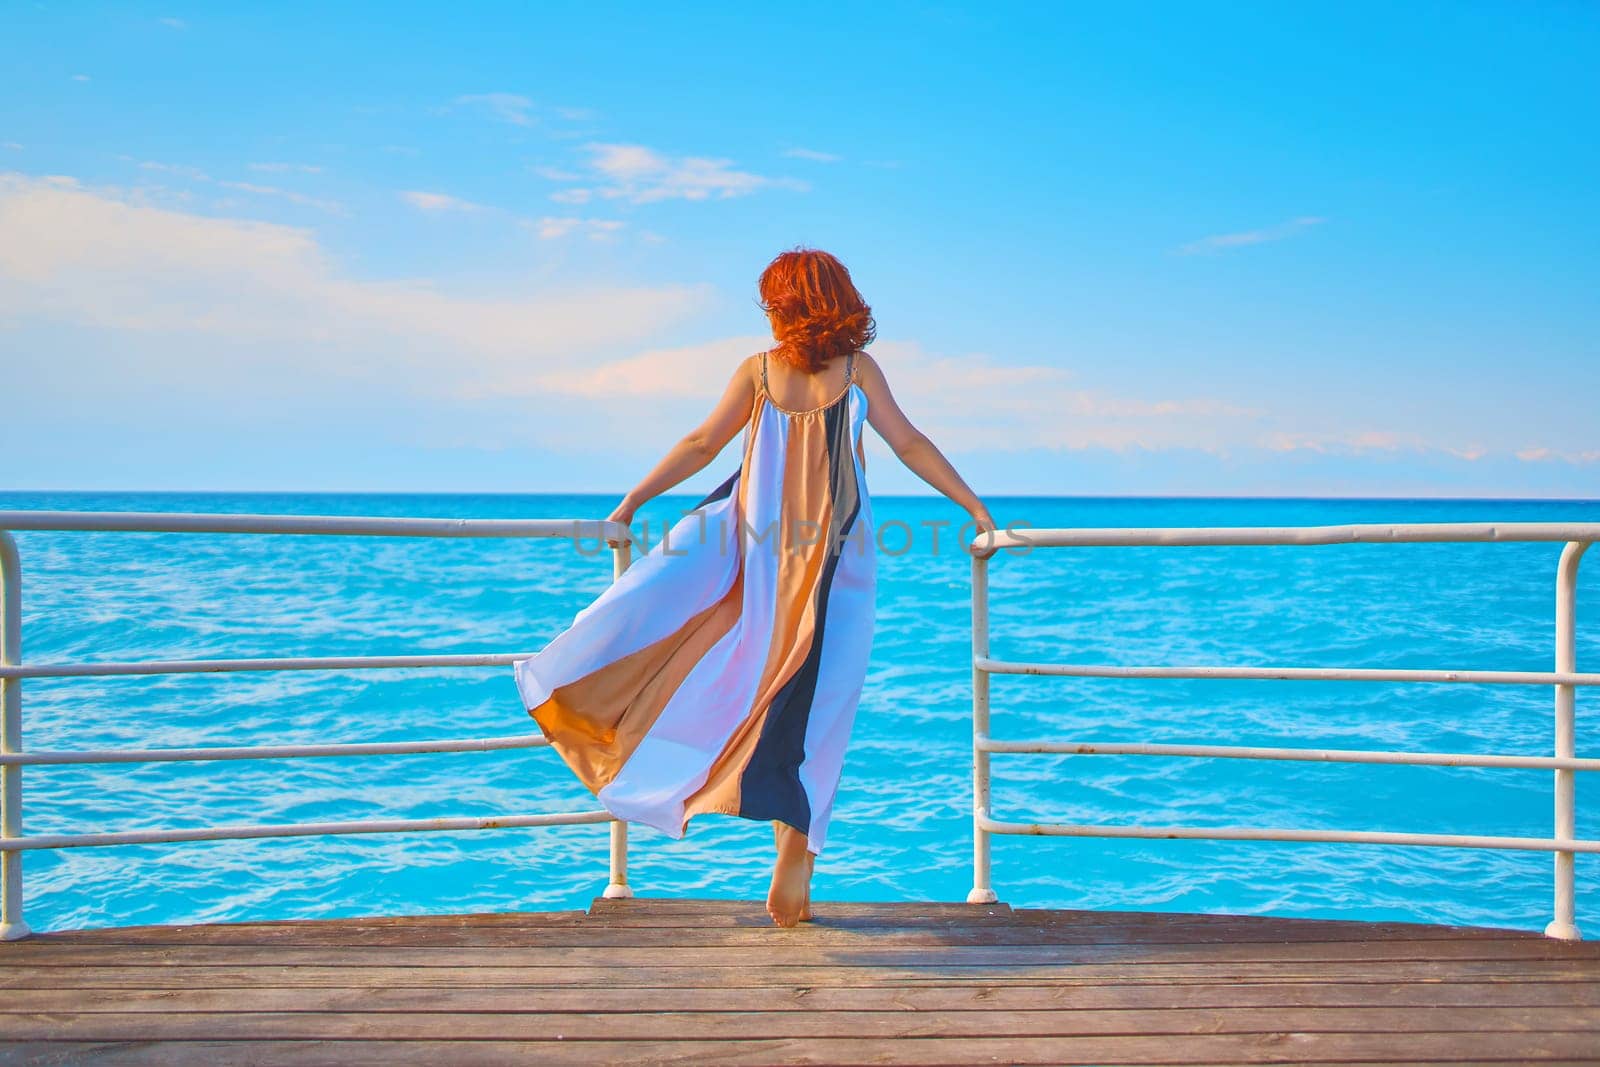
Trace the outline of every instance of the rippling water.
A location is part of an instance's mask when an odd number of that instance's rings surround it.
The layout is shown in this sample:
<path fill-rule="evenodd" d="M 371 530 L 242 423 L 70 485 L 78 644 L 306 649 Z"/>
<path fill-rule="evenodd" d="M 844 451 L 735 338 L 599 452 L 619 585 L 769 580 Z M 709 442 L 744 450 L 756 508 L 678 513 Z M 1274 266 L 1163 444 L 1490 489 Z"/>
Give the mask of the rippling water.
<path fill-rule="evenodd" d="M 29 662 L 222 657 L 536 651 L 609 582 L 609 557 L 580 554 L 570 542 L 23 532 L 25 655 Z M 1027 660 L 1549 670 L 1554 576 L 1558 544 L 1049 550 L 996 558 L 991 568 L 992 655 Z M 607 828 L 598 826 L 63 849 L 26 854 L 27 916 L 34 928 L 581 907 L 604 887 Z M 926 523 L 964 517 L 942 499 L 879 497 L 873 503 L 883 538 L 873 656 L 814 893 L 817 900 L 962 900 L 971 884 L 969 559 Z M 993 881 L 1001 899 L 1018 906 L 1162 910 L 1491 924 L 1541 929 L 1550 916 L 1552 856 L 1544 852 L 1277 842 L 995 837 Z M 1547 836 L 1552 832 L 1551 772 L 1121 756 L 995 756 L 995 815 L 1112 824 L 1250 825 Z M 1550 754 L 1554 727 L 1549 688 L 1306 682 L 995 678 L 992 688 L 996 736 Z M 599 806 L 551 750 L 468 754 L 26 769 L 25 831 L 33 834 L 254 823 L 590 810 Z M 29 680 L 24 691 L 24 739 L 30 749 L 239 745 L 464 737 L 534 732 L 506 668 Z M 1042 526 L 1290 525 L 1359 522 L 1600 520 L 1600 504 L 1556 502 L 992 498 L 996 520 Z M 604 516 L 616 501 L 603 496 L 8 494 L 0 507 L 516 518 Z M 766 892 L 771 824 L 704 814 L 681 841 L 635 826 L 629 878 L 639 894 L 758 898 Z M 1577 856 L 1577 924 L 1600 932 L 1600 864 Z M 1594 779 L 1579 775 L 1578 836 L 1600 837 Z M 659 499 L 640 513 L 654 537 L 696 494 Z M 1580 611 L 1579 665 L 1595 670 L 1600 632 Z M 1580 579 L 1579 605 L 1597 603 L 1599 560 Z M 1578 754 L 1598 750 L 1579 693 Z"/>

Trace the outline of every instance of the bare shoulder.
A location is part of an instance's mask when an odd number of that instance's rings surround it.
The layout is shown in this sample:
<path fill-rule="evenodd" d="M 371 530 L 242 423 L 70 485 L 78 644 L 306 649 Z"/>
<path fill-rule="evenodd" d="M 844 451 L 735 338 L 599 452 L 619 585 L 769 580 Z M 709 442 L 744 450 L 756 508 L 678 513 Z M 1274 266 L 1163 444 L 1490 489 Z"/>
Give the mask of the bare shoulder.
<path fill-rule="evenodd" d="M 920 432 L 913 426 L 900 408 L 887 382 L 884 371 L 876 359 L 866 349 L 858 352 L 858 380 L 869 401 L 868 420 L 891 447 L 898 451 L 916 439 Z"/>
<path fill-rule="evenodd" d="M 885 371 L 873 355 L 863 348 L 858 351 L 856 358 L 857 362 L 856 379 L 858 383 L 867 394 L 881 405 L 889 403 L 892 398 L 890 388 Z"/>
<path fill-rule="evenodd" d="M 760 370 L 762 354 L 758 352 L 745 357 L 734 370 L 734 379 L 749 385 L 753 389 L 759 388 L 760 379 Z"/>
<path fill-rule="evenodd" d="M 869 381 L 876 383 L 885 380 L 884 371 L 869 351 L 862 349 L 856 353 L 858 379 L 864 384 Z"/>

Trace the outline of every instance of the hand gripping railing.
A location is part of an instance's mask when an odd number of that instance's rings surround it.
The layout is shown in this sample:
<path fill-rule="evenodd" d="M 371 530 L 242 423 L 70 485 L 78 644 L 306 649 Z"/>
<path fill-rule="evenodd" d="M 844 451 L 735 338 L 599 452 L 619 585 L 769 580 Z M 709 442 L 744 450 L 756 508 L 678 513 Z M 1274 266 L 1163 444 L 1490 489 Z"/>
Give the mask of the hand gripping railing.
<path fill-rule="evenodd" d="M 1575 757 L 1574 716 L 1576 687 L 1600 685 L 1600 674 L 1576 672 L 1576 581 L 1580 557 L 1600 535 L 1600 524 L 1564 523 L 1446 524 L 1263 528 L 1025 529 L 983 534 L 971 541 L 972 595 L 974 882 L 968 902 L 987 903 L 998 899 L 991 885 L 990 838 L 991 834 L 1308 841 L 1544 850 L 1554 852 L 1554 917 L 1543 932 L 1550 937 L 1579 940 L 1574 914 L 1574 854 L 1600 852 L 1600 841 L 1574 839 L 1574 771 L 1600 771 L 1600 759 Z M 1127 666 L 1010 662 L 989 657 L 988 560 L 1000 549 L 1020 553 L 1048 547 L 1304 545 L 1363 543 L 1444 543 L 1449 542 L 1564 542 L 1557 568 L 1554 671 L 1516 671 L 1197 666 Z M 990 756 L 994 753 L 1106 754 L 1478 767 L 1551 768 L 1554 772 L 1554 836 L 1550 838 L 1251 827 L 1115 826 L 996 820 L 990 807 Z M 1554 756 L 1541 756 L 1039 740 L 1001 741 L 990 737 L 989 679 L 994 673 L 1080 677 L 1299 680 L 1526 685 L 1554 686 Z"/>
<path fill-rule="evenodd" d="M 397 742 L 163 749 L 33 752 L 23 750 L 21 688 L 24 678 L 233 672 L 508 666 L 529 653 L 32 664 L 22 662 L 21 569 L 17 546 L 9 531 L 93 531 L 388 536 L 443 538 L 565 538 L 613 541 L 613 580 L 629 566 L 633 536 L 627 526 L 608 520 L 462 520 L 458 519 L 98 512 L 0 511 L 0 696 L 3 700 L 3 729 L 0 744 L 0 941 L 26 937 L 31 931 L 23 918 L 22 852 L 35 849 L 340 834 L 470 830 L 610 822 L 609 879 L 605 897 L 627 897 L 627 825 L 606 810 L 424 819 L 392 819 L 32 836 L 23 835 L 22 768 L 27 765 L 261 759 L 483 751 L 548 746 L 542 734 Z"/>

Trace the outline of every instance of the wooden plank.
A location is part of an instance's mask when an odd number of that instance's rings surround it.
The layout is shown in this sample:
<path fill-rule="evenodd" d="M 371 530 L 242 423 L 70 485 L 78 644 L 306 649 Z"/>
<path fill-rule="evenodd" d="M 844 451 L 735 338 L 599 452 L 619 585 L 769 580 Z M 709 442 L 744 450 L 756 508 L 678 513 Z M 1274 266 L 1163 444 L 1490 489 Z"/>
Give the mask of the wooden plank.
<path fill-rule="evenodd" d="M 234 966 L 266 963 L 283 966 L 475 967 L 479 966 L 616 967 L 676 966 L 723 970 L 758 962 L 764 966 L 992 966 L 1001 967 L 1076 966 L 1099 963 L 1173 964 L 1202 962 L 1216 966 L 1249 963 L 1452 961 L 1457 960 L 1546 961 L 1585 965 L 1600 975 L 1600 944 L 1554 941 L 1418 941 L 1184 944 L 946 944 L 901 946 L 871 943 L 839 947 L 808 944 L 802 936 L 784 944 L 713 947 L 625 944 L 597 947 L 420 947 L 409 945 L 318 946 L 280 945 L 267 946 L 202 944 L 179 946 L 52 944 L 21 941 L 0 945 L 0 962 L 12 966 Z"/>
<path fill-rule="evenodd" d="M 1352 919 L 1306 918 L 1252 914 L 1092 909 L 1053 909 L 1011 908 L 1004 904 L 973 905 L 960 902 L 839 902 L 822 899 L 813 902 L 816 910 L 836 919 L 877 918 L 886 922 L 933 917 L 970 921 L 978 917 L 1015 924 L 1134 924 L 1144 926 L 1199 923 L 1258 924 L 1264 929 L 1282 928 L 1288 932 L 1301 925 L 1403 933 L 1413 930 L 1418 937 L 1425 932 L 1456 936 L 1543 937 L 1542 929 Z M 590 916 L 613 921 L 625 916 L 660 918 L 685 918 L 742 917 L 770 923 L 763 901 L 726 899 L 637 898 L 596 898 L 590 905 Z"/>
<path fill-rule="evenodd" d="M 613 897 L 597 896 L 589 905 L 589 915 L 602 915 L 607 912 L 693 912 L 699 915 L 721 912 L 746 912 L 765 909 L 767 901 L 749 901 L 732 897 Z M 955 918 L 1006 917 L 1011 914 L 1011 904 L 968 904 L 964 901 L 829 901 L 829 908 L 844 915 L 948 915 Z"/>
<path fill-rule="evenodd" d="M 206 924 L 115 928 L 86 928 L 36 931 L 20 943 L 61 942 L 149 943 L 220 940 L 237 935 L 258 935 L 262 941 L 287 941 L 307 932 L 325 931 L 331 936 L 345 930 L 368 938 L 386 932 L 397 938 L 435 934 L 549 933 L 555 937 L 572 930 L 633 930 L 660 931 L 662 937 L 692 931 L 792 934 L 824 929 L 836 931 L 943 931 L 1037 929 L 999 922 L 984 924 L 965 923 L 952 919 L 925 919 L 920 921 L 890 922 L 874 919 L 842 919 L 819 915 L 815 921 L 787 929 L 776 926 L 763 912 L 761 919 L 725 916 L 696 919 L 686 915 L 656 917 L 638 916 L 604 919 L 590 917 L 573 923 L 526 925 L 511 923 L 482 924 L 431 922 L 404 926 L 370 923 L 363 920 L 310 920 L 294 924 Z M 1040 926 L 1048 937 L 1055 928 Z M 1105 927 L 1109 929 L 1140 929 L 1136 927 Z M 0 943 L 1 951 L 13 943 Z M 1088 931 L 1096 928 L 1084 926 L 1076 928 Z"/>
<path fill-rule="evenodd" d="M 1121 984 L 1077 983 L 1062 985 L 779 986 L 730 988 L 717 992 L 715 1004 L 720 1011 L 897 1011 L 1096 1010 L 1116 1008 L 1384 1007 L 1600 1007 L 1600 982 L 1261 982 L 1137 982 Z M 434 987 L 332 987 L 254 986 L 230 988 L 151 989 L 12 989 L 0 1001 L 0 1012 L 215 1012 L 326 1011 L 415 1012 L 420 1005 L 430 1011 L 479 1012 L 682 1012 L 706 1009 L 706 990 L 663 987 L 616 988 Z"/>
<path fill-rule="evenodd" d="M 145 1043 L 75 1042 L 16 1043 L 4 1049 L 5 1063 L 23 1065 L 62 1063 L 225 1067 L 336 1064 L 346 1067 L 384 1067 L 415 1064 L 429 1067 L 466 1061 L 480 1067 L 526 1067 L 528 1063 L 603 1064 L 673 1063 L 698 1064 L 840 1064 L 863 1063 L 935 1065 L 1092 1063 L 1161 1064 L 1363 1061 L 1378 1063 L 1533 1061 L 1558 1057 L 1593 1063 L 1595 1038 L 1588 1034 L 1481 1033 L 1469 1036 L 1412 1031 L 1402 1042 L 1387 1034 L 1307 1034 L 1285 1031 L 1273 1034 L 1193 1035 L 1178 1043 L 1165 1036 L 1118 1035 L 1065 1038 L 910 1038 L 899 1041 L 845 1038 L 656 1042 L 582 1041 L 474 1042 L 467 1046 L 451 1041 L 228 1042 Z"/>
<path fill-rule="evenodd" d="M 743 927 L 771 929 L 776 926 L 763 908 L 746 911 L 723 911 L 701 912 L 609 911 L 589 915 L 589 924 L 617 928 L 636 927 L 685 928 Z M 948 914 L 919 915 L 913 914 L 896 915 L 888 914 L 851 915 L 835 911 L 827 902 L 813 902 L 813 911 L 817 920 L 839 927 L 860 928 L 947 928 L 956 927 L 980 929 L 1019 925 L 1007 916 L 987 916 L 968 919 Z"/>
<path fill-rule="evenodd" d="M 1168 910 L 1034 908 L 1021 907 L 1012 909 L 1012 919 L 1017 922 L 1038 921 L 1060 922 L 1067 921 L 1130 921 L 1144 923 L 1174 923 L 1230 921 L 1290 925 L 1306 923 L 1319 924 L 1342 924 L 1355 927 L 1390 926 L 1409 928 L 1444 930 L 1463 932 L 1487 931 L 1499 934 L 1528 934 L 1536 931 L 1521 928 L 1471 924 L 1453 924 L 1398 920 L 1377 920 L 1343 917 L 1313 917 L 1278 915 L 1263 913 L 1211 912 L 1192 912 Z"/>
<path fill-rule="evenodd" d="M 819 901 L 817 921 L 799 929 L 938 929 L 1045 928 L 1051 936 L 1069 936 L 1073 930 L 1137 930 L 1153 938 L 1193 937 L 1210 930 L 1223 937 L 1256 940 L 1517 938 L 1536 941 L 1545 940 L 1543 932 L 1502 928 L 1328 919 L 1289 919 L 1255 916 L 1136 912 L 1021 911 L 979 915 L 976 906 L 964 905 L 972 914 L 947 910 L 927 915 L 911 904 L 897 910 L 881 905 L 862 915 Z M 287 937 L 309 929 L 393 930 L 558 929 L 580 928 L 747 929 L 779 932 L 758 902 L 710 902 L 708 906 L 662 908 L 652 901 L 620 901 L 596 912 L 512 913 L 270 921 L 262 922 L 89 928 L 41 932 L 32 939 L 76 939 L 155 940 L 225 932 L 265 932 Z"/>
<path fill-rule="evenodd" d="M 445 913 L 396 916 L 392 915 L 378 915 L 324 918 L 260 920 L 195 924 L 207 927 L 272 927 L 293 929 L 311 925 L 351 923 L 364 926 L 421 927 L 440 925 L 484 926 L 493 925 L 534 926 L 558 926 L 591 921 L 587 910 L 562 910 L 471 913 Z M 105 932 L 183 928 L 185 924 L 148 924 L 135 926 L 115 926 L 88 928 Z"/>
<path fill-rule="evenodd" d="M 996 945 L 1304 944 L 1400 940 L 1337 928 L 1325 934 L 1300 931 L 1289 939 L 1254 930 L 1197 924 L 1164 927 L 1112 926 L 1024 927 L 1001 924 L 985 928 L 956 924 L 941 926 L 838 926 L 823 920 L 791 929 L 723 925 L 714 927 L 617 926 L 595 923 L 551 927 L 383 926 L 317 922 L 296 927 L 219 925 L 44 933 L 0 948 L 1 962 L 12 948 L 24 946 L 37 954 L 44 946 L 151 947 L 201 945 L 335 947 L 389 946 L 440 947 L 589 947 L 644 946 L 782 948 L 800 945 L 818 947 Z M 1413 943 L 1463 940 L 1470 944 L 1511 941 L 1524 945 L 1549 943 L 1548 939 L 1449 938 L 1438 935 L 1409 940 Z"/>
<path fill-rule="evenodd" d="M 1191 917 L 1186 921 L 1163 922 L 1112 918 L 1052 921 L 1027 917 L 985 919 L 971 922 L 945 917 L 854 917 L 834 915 L 826 903 L 814 904 L 815 925 L 839 929 L 1039 929 L 1046 930 L 1141 929 L 1162 937 L 1169 931 L 1179 935 L 1197 930 L 1233 931 L 1248 939 L 1321 939 L 1331 936 L 1344 941 L 1393 937 L 1408 939 L 1468 939 L 1473 938 L 1543 940 L 1543 931 L 1513 930 L 1490 927 L 1463 927 L 1402 923 L 1367 923 L 1344 920 L 1264 920 L 1236 916 Z M 772 930 L 776 928 L 764 911 L 741 914 L 719 913 L 700 915 L 692 912 L 631 914 L 611 912 L 591 917 L 590 925 L 602 925 L 608 928 L 744 928 Z"/>
<path fill-rule="evenodd" d="M 515 966 L 421 967 L 393 966 L 282 966 L 264 962 L 242 967 L 192 966 L 177 962 L 164 966 L 0 967 L 0 988 L 131 988 L 164 989 L 275 986 L 324 987 L 414 987 L 488 986 L 606 988 L 667 986 L 721 990 L 745 986 L 880 986 L 972 982 L 987 985 L 1091 984 L 1113 982 L 1417 982 L 1477 981 L 1594 982 L 1596 967 L 1587 961 L 1418 960 L 1393 962 L 1321 962 L 1157 964 L 1140 963 L 1020 966 L 956 966 L 944 964 L 888 966 L 739 966 L 714 969 L 692 966 L 639 967 Z"/>
<path fill-rule="evenodd" d="M 1313 1033 L 1406 1033 L 1416 1030 L 1444 1033 L 1518 1032 L 1533 1034 L 1588 1032 L 1600 1051 L 1600 1008 L 1481 1007 L 1457 1008 L 1386 1008 L 1367 1005 L 1357 1008 L 1187 1008 L 954 1012 L 747 1012 L 699 1011 L 668 1013 L 411 1012 L 91 1013 L 62 1012 L 0 1014 L 0 1040 L 194 1041 L 221 1038 L 259 1040 L 545 1040 L 709 1040 L 819 1037 L 871 1037 L 895 1040 L 912 1037 L 1049 1037 L 1133 1034 L 1155 1035 Z"/>

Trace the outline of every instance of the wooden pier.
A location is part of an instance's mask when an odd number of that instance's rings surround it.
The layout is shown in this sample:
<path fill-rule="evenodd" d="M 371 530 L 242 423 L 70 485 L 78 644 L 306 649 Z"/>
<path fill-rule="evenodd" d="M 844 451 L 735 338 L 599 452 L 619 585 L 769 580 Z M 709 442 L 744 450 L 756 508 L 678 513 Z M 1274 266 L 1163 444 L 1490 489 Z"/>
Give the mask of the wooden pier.
<path fill-rule="evenodd" d="M 1041 910 L 958 903 L 817 903 L 817 920 L 787 931 L 772 926 L 760 902 L 662 899 L 598 900 L 586 911 L 143 927 L 54 932 L 0 945 L 0 1063 L 189 1065 L 679 1063 L 885 1064 L 1600 1062 L 1600 943 L 1557 941 L 1527 930 L 1142 912 Z"/>

